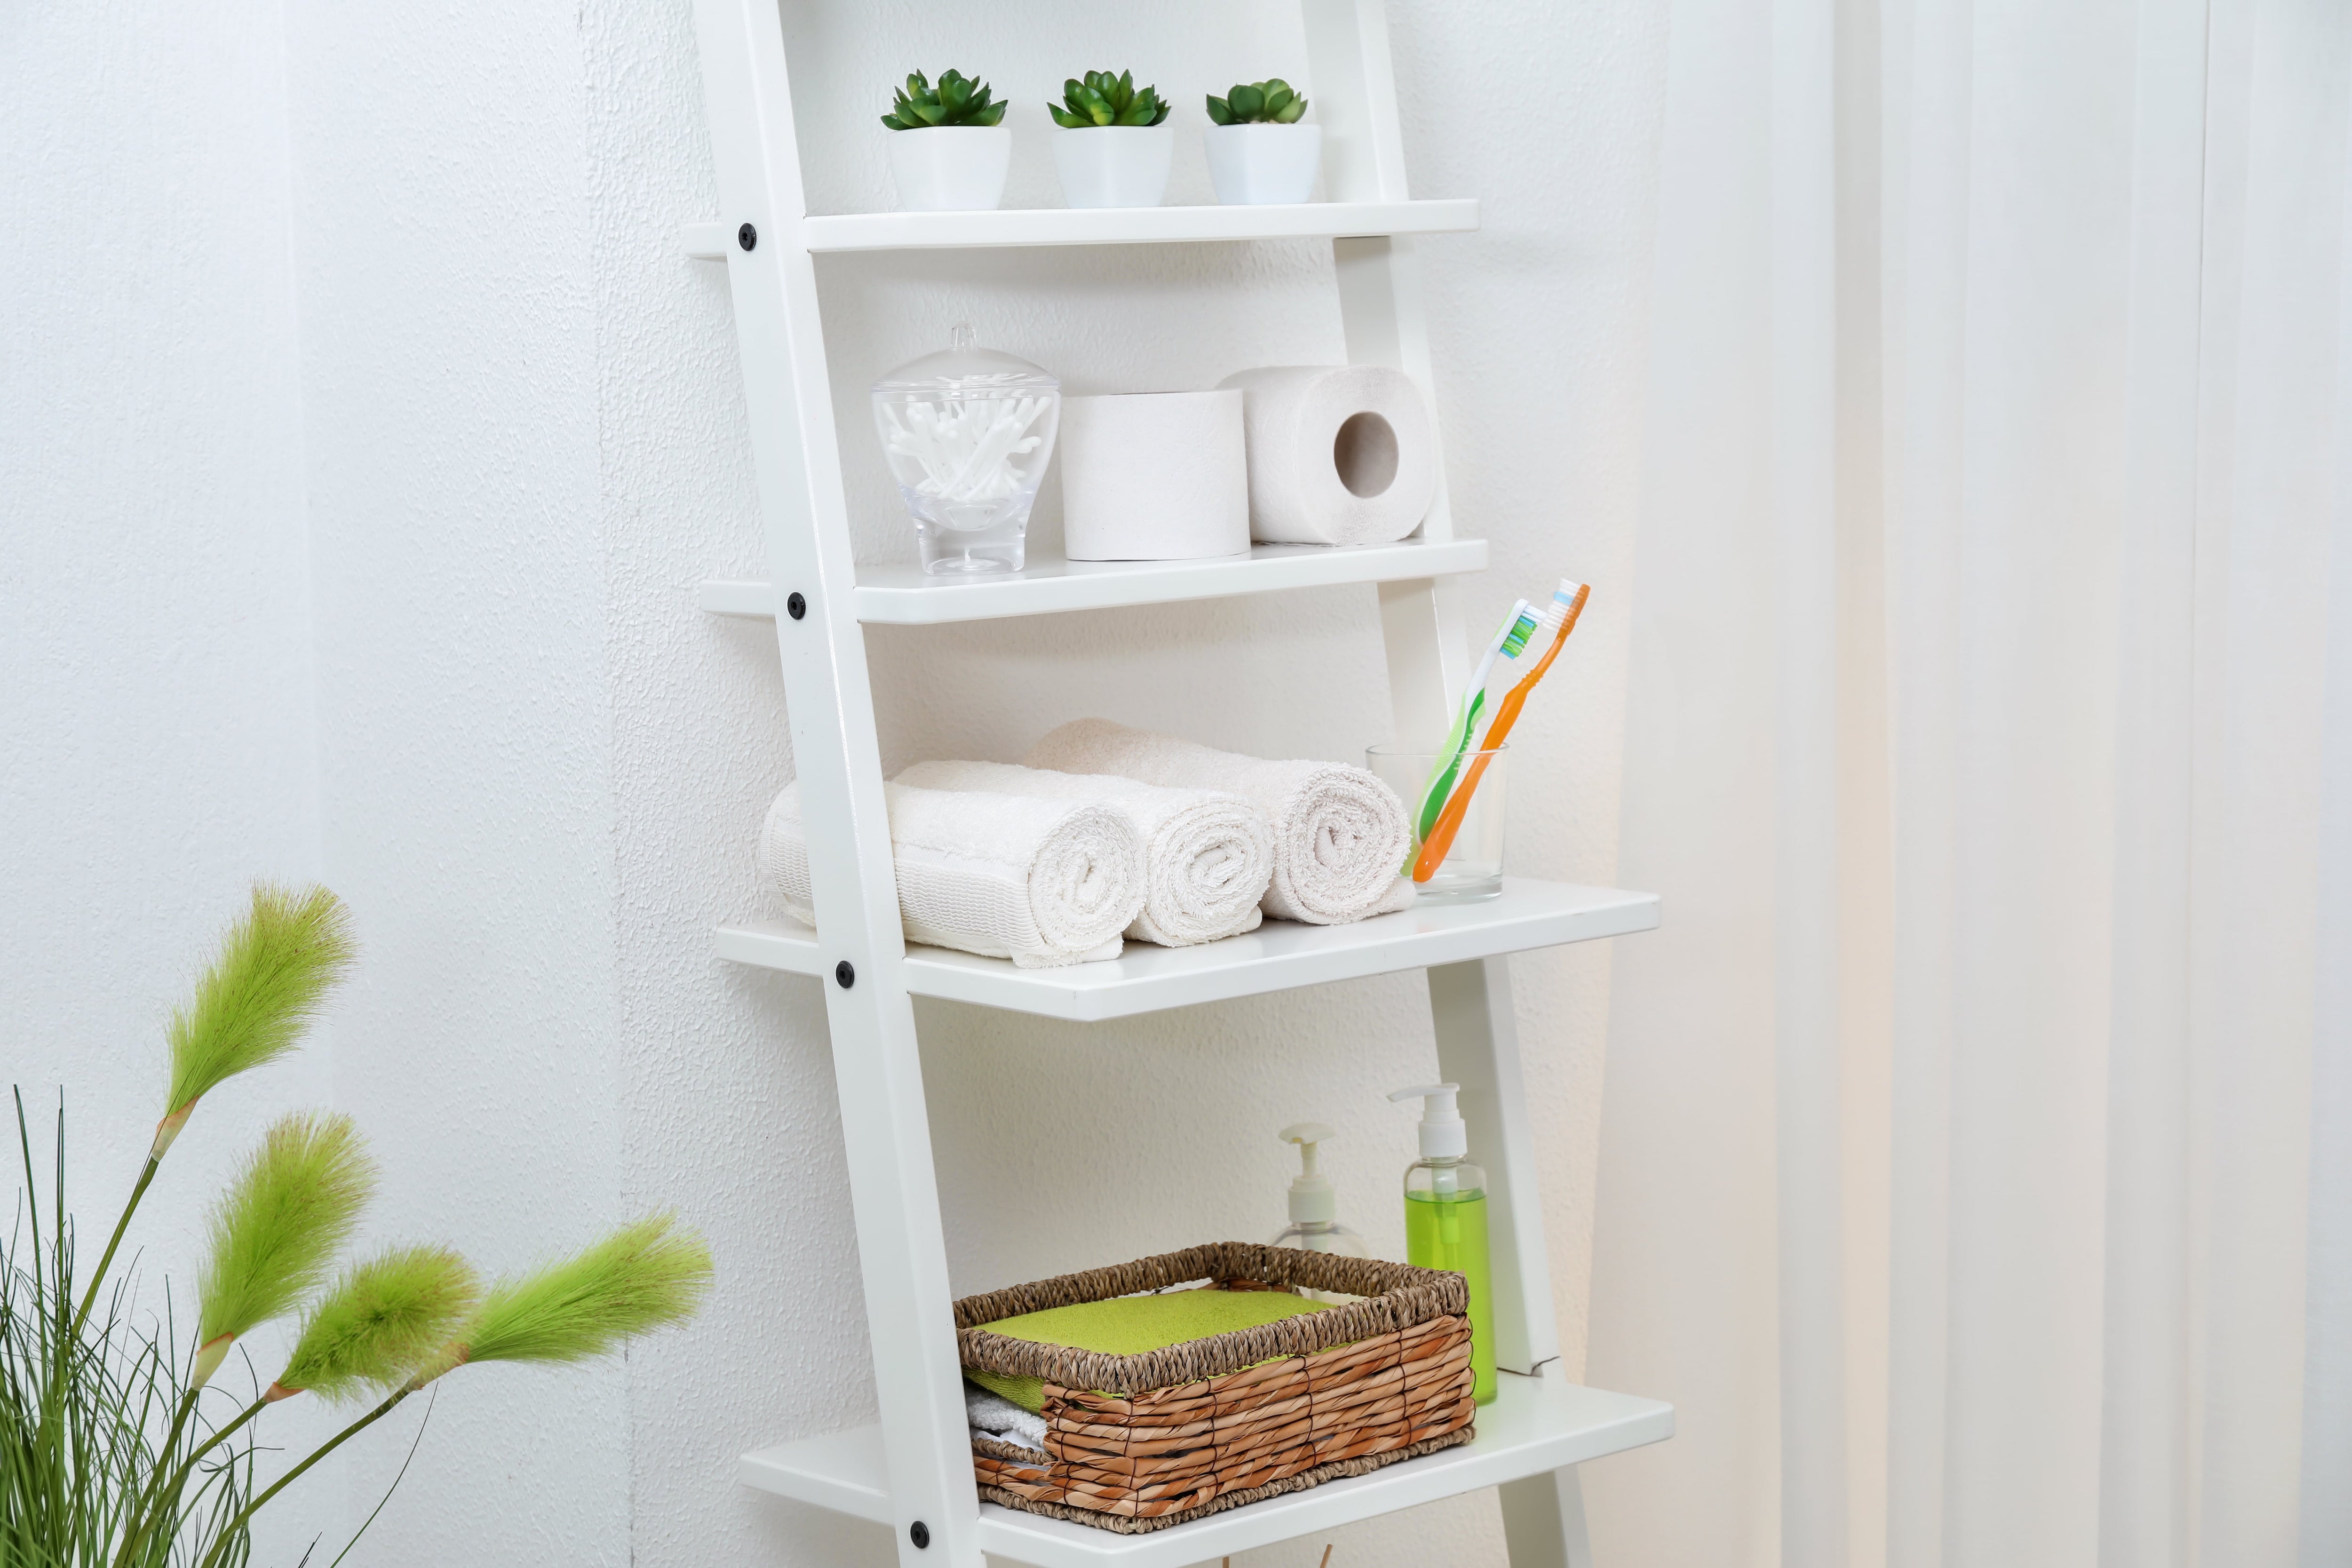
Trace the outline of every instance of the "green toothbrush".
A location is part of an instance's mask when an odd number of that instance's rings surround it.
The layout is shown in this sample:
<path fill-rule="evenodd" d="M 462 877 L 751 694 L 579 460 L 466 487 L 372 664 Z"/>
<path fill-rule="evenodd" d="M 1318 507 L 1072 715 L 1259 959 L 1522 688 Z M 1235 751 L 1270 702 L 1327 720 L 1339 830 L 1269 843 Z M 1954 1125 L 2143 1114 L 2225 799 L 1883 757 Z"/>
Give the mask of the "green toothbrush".
<path fill-rule="evenodd" d="M 1508 616 L 1493 637 L 1466 688 L 1449 732 L 1439 747 L 1436 762 L 1422 791 L 1414 819 L 1414 850 L 1433 829 L 1450 794 L 1485 706 L 1485 685 L 1498 655 L 1507 652 L 1515 657 L 1538 626 L 1532 605 L 1523 599 L 1516 602 Z M 1409 876 L 1413 858 L 1410 852 L 1402 874 Z"/>

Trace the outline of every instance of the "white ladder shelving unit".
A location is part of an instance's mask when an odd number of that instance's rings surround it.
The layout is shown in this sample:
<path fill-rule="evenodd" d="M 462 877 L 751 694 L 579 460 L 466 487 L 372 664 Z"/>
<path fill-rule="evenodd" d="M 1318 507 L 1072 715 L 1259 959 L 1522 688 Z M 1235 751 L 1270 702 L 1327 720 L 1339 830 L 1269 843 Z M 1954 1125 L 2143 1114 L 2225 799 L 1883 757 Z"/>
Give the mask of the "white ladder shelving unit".
<path fill-rule="evenodd" d="M 1225 561 L 1118 564 L 1037 560 L 1015 577 L 964 583 L 853 562 L 813 257 L 819 251 L 1330 238 L 1350 360 L 1401 368 L 1435 407 L 1410 235 L 1475 228 L 1476 203 L 1409 199 L 1381 0 L 1304 0 L 1312 95 L 1325 131 L 1326 203 L 1285 206 L 807 215 L 778 0 L 697 0 L 697 24 L 722 219 L 688 226 L 684 249 L 728 263 L 772 578 L 704 584 L 710 612 L 774 617 L 804 811 L 838 831 L 810 835 L 811 869 L 822 932 L 778 921 L 721 929 L 718 951 L 728 959 L 818 977 L 824 985 L 881 1415 L 879 1426 L 802 1439 L 743 1457 L 743 1483 L 892 1527 L 902 1568 L 982 1568 L 984 1556 L 1041 1568 L 1182 1568 L 1482 1487 L 1498 1487 L 1513 1568 L 1583 1568 L 1589 1562 L 1575 1464 L 1672 1435 L 1671 1406 L 1568 1384 L 1554 1368 L 1558 1345 L 1505 953 L 1654 928 L 1654 895 L 1517 879 L 1496 900 L 1323 929 L 1271 922 L 1253 935 L 1188 950 L 1134 949 L 1119 961 L 1044 971 L 904 943 L 898 911 L 862 623 L 928 624 L 1355 583 L 1376 584 L 1398 734 L 1440 733 L 1468 668 L 1450 575 L 1484 569 L 1486 544 L 1454 538 L 1443 488 L 1415 539 L 1359 551 L 1265 546 Z M 929 995 L 1077 1020 L 1093 1020 L 1412 968 L 1426 969 L 1442 1072 L 1463 1086 L 1460 1104 L 1489 1175 L 1497 1363 L 1511 1372 L 1471 1444 L 1150 1533 L 1124 1536 L 979 1502 L 973 1479 L 911 996 Z"/>

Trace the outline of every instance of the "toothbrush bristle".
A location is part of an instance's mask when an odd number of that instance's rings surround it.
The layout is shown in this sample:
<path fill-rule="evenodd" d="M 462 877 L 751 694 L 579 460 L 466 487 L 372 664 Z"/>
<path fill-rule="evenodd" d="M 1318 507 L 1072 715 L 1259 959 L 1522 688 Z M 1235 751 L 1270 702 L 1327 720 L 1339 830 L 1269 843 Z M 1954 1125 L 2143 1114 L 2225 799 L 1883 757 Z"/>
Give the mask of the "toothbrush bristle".
<path fill-rule="evenodd" d="M 1504 656 L 1515 658 L 1526 647 L 1529 638 L 1537 628 L 1538 622 L 1530 613 L 1522 612 L 1507 635 L 1502 647 Z"/>

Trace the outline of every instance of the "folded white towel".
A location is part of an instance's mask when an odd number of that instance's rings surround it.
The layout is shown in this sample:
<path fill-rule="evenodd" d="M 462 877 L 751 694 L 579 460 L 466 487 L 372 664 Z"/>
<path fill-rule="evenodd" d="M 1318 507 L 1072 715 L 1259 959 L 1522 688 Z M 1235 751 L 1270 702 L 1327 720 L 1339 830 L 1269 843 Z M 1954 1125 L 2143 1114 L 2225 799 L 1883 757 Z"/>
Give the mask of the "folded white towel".
<path fill-rule="evenodd" d="M 1263 919 L 1260 902 L 1273 872 L 1272 830 L 1256 806 L 1241 795 L 1220 790 L 1168 788 L 1107 774 L 1081 775 L 987 762 L 934 761 L 916 764 L 897 775 L 897 783 L 928 789 L 973 791 L 1055 799 L 1096 801 L 1122 810 L 1135 822 L 1144 847 L 1147 889 L 1144 909 L 1127 928 L 1127 936 L 1164 946 L 1192 945 L 1254 931 Z"/>
<path fill-rule="evenodd" d="M 1412 844 L 1407 810 L 1392 791 L 1367 769 L 1315 761 L 1265 761 L 1130 729 L 1097 718 L 1066 723 L 1042 739 L 1024 760 L 1027 766 L 1078 773 L 1110 773 L 1170 787 L 1225 789 L 1244 795 L 1265 815 L 1274 834 L 1274 871 L 1261 904 L 1267 916 L 1319 924 L 1344 923 L 1410 907 L 1416 890 L 1399 871 Z"/>
<path fill-rule="evenodd" d="M 1045 1454 L 1046 1450 L 1046 1425 L 1041 1415 L 1031 1412 L 968 1380 L 963 1384 L 971 1435 Z"/>
<path fill-rule="evenodd" d="M 899 904 L 906 937 L 914 942 L 1009 959 L 1021 967 L 1044 967 L 1118 956 L 1122 931 L 1143 904 L 1145 883 L 1141 839 L 1128 816 L 1108 805 L 917 788 L 886 784 Z M 759 847 L 760 867 L 795 919 L 815 925 L 804 830 L 796 783 L 782 792 L 767 814 Z"/>

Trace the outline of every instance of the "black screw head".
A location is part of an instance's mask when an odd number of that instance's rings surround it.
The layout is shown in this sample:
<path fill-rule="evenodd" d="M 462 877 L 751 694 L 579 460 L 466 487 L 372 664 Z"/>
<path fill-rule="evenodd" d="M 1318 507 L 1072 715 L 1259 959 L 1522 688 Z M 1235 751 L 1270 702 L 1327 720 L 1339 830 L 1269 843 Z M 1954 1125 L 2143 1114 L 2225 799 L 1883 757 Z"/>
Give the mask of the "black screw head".
<path fill-rule="evenodd" d="M 918 1550 L 927 1549 L 929 1542 L 930 1533 L 925 1521 L 917 1521 L 912 1523 L 909 1529 L 909 1538 Z"/>
<path fill-rule="evenodd" d="M 750 252 L 755 249 L 758 239 L 757 230 L 752 224 L 746 222 L 740 226 L 737 236 L 740 247 L 744 252 Z"/>
<path fill-rule="evenodd" d="M 806 603 L 803 595 L 797 591 L 789 595 L 786 603 L 787 615 L 794 621 L 799 621 L 804 617 L 806 611 Z"/>
<path fill-rule="evenodd" d="M 845 990 L 854 986 L 856 973 L 849 961 L 844 960 L 836 963 L 834 975 L 838 984 Z"/>

